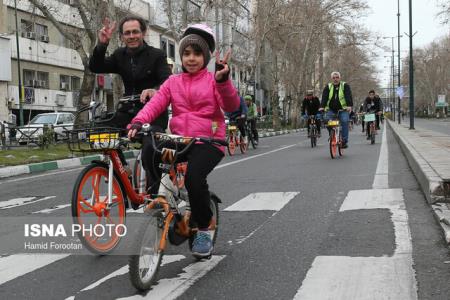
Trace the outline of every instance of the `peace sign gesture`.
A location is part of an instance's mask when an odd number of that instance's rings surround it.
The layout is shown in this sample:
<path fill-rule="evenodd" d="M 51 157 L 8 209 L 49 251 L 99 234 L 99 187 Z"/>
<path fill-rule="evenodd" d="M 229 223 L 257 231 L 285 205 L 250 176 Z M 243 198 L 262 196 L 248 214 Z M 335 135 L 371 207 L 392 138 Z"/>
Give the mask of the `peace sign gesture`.
<path fill-rule="evenodd" d="M 103 25 L 102 29 L 99 31 L 98 35 L 98 39 L 100 43 L 104 44 L 108 44 L 116 28 L 116 23 L 115 21 L 111 23 L 109 19 L 110 18 L 105 18 L 102 23 Z"/>
<path fill-rule="evenodd" d="M 225 82 L 228 78 L 230 70 L 228 64 L 229 63 L 227 63 L 231 56 L 231 49 L 228 49 L 223 58 L 224 59 L 220 59 L 220 55 L 219 51 L 216 51 L 216 61 L 215 80 L 218 82 Z"/>

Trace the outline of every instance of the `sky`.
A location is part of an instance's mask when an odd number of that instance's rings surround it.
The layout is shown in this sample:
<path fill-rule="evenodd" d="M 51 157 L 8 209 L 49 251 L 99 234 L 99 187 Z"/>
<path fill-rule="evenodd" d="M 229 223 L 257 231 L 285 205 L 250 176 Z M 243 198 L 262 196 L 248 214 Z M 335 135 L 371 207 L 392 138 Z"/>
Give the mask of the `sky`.
<path fill-rule="evenodd" d="M 413 47 L 423 47 L 429 44 L 439 37 L 450 33 L 450 25 L 440 25 L 439 18 L 435 16 L 439 11 L 438 0 L 411 0 L 412 6 L 413 33 L 417 32 L 413 38 Z M 391 36 L 397 36 L 397 22 L 398 0 L 366 0 L 366 3 L 371 7 L 367 17 L 362 20 L 367 28 L 381 37 Z M 409 49 L 409 38 L 405 33 L 409 34 L 409 0 L 400 0 L 400 35 L 404 36 L 400 39 L 401 57 L 407 56 Z M 389 67 L 383 68 L 391 64 L 390 59 L 382 57 L 392 54 L 388 52 L 379 51 L 380 57 L 377 61 L 376 65 L 380 73 L 378 77 L 383 85 L 386 85 L 390 74 Z M 392 39 L 380 39 L 379 42 L 390 49 L 392 46 Z M 394 46 L 396 52 L 397 50 L 397 39 L 394 39 Z M 397 63 L 397 57 L 394 62 Z"/>

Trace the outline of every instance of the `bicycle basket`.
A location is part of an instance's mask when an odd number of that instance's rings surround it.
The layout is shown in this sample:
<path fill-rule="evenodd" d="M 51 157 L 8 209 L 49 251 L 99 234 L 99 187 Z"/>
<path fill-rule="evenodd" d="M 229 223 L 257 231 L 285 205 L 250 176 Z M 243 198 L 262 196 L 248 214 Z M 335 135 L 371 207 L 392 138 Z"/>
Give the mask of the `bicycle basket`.
<path fill-rule="evenodd" d="M 229 125 L 228 128 L 229 131 L 233 130 L 237 130 L 237 127 L 233 125 Z"/>
<path fill-rule="evenodd" d="M 118 128 L 102 127 L 97 128 L 84 128 L 67 131 L 67 136 L 68 146 L 70 151 L 77 152 L 101 152 L 105 150 L 112 149 L 117 149 L 121 145 L 120 141 L 120 135 L 123 129 Z"/>
<path fill-rule="evenodd" d="M 339 126 L 339 120 L 329 120 L 328 122 L 328 126 Z"/>
<path fill-rule="evenodd" d="M 372 122 L 375 121 L 376 117 L 375 119 L 375 114 L 371 113 L 372 114 L 365 114 L 364 119 L 364 121 L 368 122 Z"/>

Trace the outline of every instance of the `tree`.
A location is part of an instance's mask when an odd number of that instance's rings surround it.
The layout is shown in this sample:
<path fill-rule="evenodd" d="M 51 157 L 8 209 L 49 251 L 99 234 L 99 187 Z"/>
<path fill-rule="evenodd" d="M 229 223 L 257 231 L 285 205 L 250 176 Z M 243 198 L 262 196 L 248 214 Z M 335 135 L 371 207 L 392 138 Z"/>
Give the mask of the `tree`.
<path fill-rule="evenodd" d="M 129 11 L 132 5 L 132 0 L 124 0 L 120 2 L 109 0 L 81 0 L 75 1 L 67 11 L 67 6 L 57 1 L 33 0 L 29 0 L 55 27 L 68 41 L 70 41 L 74 48 L 80 56 L 84 69 L 79 98 L 77 102 L 77 110 L 89 104 L 95 84 L 95 75 L 89 71 L 89 55 L 92 53 L 97 41 L 97 31 L 101 28 L 102 20 L 106 17 L 117 20 L 121 12 Z M 117 37 L 111 40 L 110 51 L 118 46 Z M 83 114 L 76 122 L 84 122 L 87 118 L 87 114 Z M 75 27 L 65 22 L 71 19 L 77 20 Z M 77 17 L 73 18 L 72 14 Z M 114 85 L 119 87 L 119 84 Z"/>

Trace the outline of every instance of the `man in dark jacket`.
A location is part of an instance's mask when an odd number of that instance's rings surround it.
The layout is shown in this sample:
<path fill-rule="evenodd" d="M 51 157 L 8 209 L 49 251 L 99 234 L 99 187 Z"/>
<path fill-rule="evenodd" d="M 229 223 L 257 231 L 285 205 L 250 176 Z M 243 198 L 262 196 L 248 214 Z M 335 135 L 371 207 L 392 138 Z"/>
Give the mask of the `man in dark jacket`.
<path fill-rule="evenodd" d="M 313 90 L 308 90 L 306 96 L 303 100 L 302 105 L 302 115 L 306 118 L 309 116 L 314 116 L 318 114 L 319 113 L 320 105 L 320 101 L 318 97 L 313 95 Z M 321 134 L 321 123 L 320 118 L 316 118 L 316 123 L 318 131 L 319 137 Z M 310 126 L 311 120 L 308 119 L 307 126 L 308 134 L 308 138 L 310 134 Z"/>
<path fill-rule="evenodd" d="M 146 22 L 141 18 L 133 16 L 123 18 L 118 26 L 121 39 L 125 46 L 115 50 L 111 56 L 105 57 L 106 52 L 109 42 L 116 27 L 116 22 L 110 23 L 109 19 L 104 20 L 103 27 L 98 34 L 98 43 L 95 48 L 89 62 L 89 68 L 94 73 L 116 73 L 120 75 L 124 84 L 126 96 L 132 95 L 141 94 L 141 103 L 129 103 L 118 108 L 115 122 L 117 127 L 124 128 L 143 106 L 147 99 L 155 93 L 154 89 L 159 87 L 171 74 L 165 53 L 159 49 L 150 46 L 143 40 L 146 33 Z M 167 129 L 168 115 L 167 109 L 154 121 L 152 125 L 157 126 L 163 130 Z"/>
<path fill-rule="evenodd" d="M 348 126 L 349 118 L 349 113 L 352 109 L 353 103 L 352 97 L 352 93 L 350 87 L 347 83 L 341 81 L 341 76 L 339 72 L 333 72 L 331 75 L 332 82 L 325 87 L 323 91 L 321 105 L 321 110 L 325 110 L 327 112 L 326 119 L 332 119 L 338 117 L 340 121 L 342 127 L 342 131 L 343 143 L 342 148 L 348 148 L 348 144 L 349 130 Z"/>
<path fill-rule="evenodd" d="M 382 112 L 383 108 L 382 101 L 378 95 L 376 95 L 374 90 L 370 90 L 369 93 L 368 97 L 365 99 L 364 104 L 364 112 L 367 113 L 375 113 L 376 119 L 376 127 L 378 131 L 381 128 L 379 127 L 380 121 L 380 116 Z M 369 125 L 370 124 L 367 124 L 367 130 Z"/>

